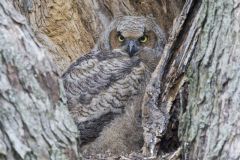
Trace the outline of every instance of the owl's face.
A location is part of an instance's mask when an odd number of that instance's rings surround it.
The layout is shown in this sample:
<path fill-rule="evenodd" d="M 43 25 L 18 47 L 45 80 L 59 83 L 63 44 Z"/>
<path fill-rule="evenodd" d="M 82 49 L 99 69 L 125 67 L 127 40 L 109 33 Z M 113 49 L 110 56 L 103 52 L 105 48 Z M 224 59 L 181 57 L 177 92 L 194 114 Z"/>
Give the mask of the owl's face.
<path fill-rule="evenodd" d="M 110 44 L 112 48 L 112 50 L 117 49 L 119 49 L 128 53 L 130 57 L 134 56 L 137 52 L 145 48 L 149 48 L 153 49 L 155 46 L 157 41 L 157 37 L 155 33 L 152 31 L 130 31 L 126 30 L 121 32 L 122 31 L 113 30 L 110 34 Z"/>
<path fill-rule="evenodd" d="M 124 17 L 119 17 L 114 20 L 109 26 L 107 30 L 103 33 L 94 49 L 95 50 L 102 51 L 104 50 L 106 54 L 109 53 L 109 54 L 120 53 L 124 56 L 128 56 L 132 59 L 137 59 L 142 62 L 152 70 L 155 68 L 159 61 L 166 41 L 165 33 L 163 31 L 156 23 L 153 18 L 140 16 L 122 16 Z"/>
<path fill-rule="evenodd" d="M 114 26 L 109 34 L 109 41 L 111 49 L 112 50 L 119 49 L 124 52 L 128 53 L 130 57 L 134 56 L 140 51 L 144 49 L 150 49 L 157 50 L 157 48 L 159 41 L 157 34 L 159 34 L 157 29 L 156 27 L 158 27 L 153 21 L 147 18 L 143 17 L 126 16 L 124 17 L 114 23 Z"/>

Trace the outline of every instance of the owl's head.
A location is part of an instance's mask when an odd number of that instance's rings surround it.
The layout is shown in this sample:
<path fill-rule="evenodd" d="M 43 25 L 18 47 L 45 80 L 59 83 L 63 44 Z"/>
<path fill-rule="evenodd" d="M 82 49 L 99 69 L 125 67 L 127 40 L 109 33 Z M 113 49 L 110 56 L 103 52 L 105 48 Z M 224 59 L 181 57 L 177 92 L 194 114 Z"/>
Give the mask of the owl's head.
<path fill-rule="evenodd" d="M 157 25 L 153 18 L 146 17 L 128 16 L 123 16 L 125 17 L 120 17 L 116 19 L 110 24 L 108 29 L 104 34 L 98 46 L 102 50 L 120 50 L 128 53 L 131 58 L 133 56 L 140 51 L 144 49 L 151 50 L 153 50 L 161 54 L 162 51 L 165 44 L 165 35 L 161 28 Z"/>

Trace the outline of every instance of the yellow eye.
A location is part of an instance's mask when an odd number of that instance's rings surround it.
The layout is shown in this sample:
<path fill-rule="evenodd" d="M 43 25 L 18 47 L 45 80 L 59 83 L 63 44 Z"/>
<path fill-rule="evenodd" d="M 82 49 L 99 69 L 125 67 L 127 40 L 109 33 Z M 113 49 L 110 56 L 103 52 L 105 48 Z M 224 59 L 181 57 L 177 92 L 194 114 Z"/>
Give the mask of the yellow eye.
<path fill-rule="evenodd" d="M 148 37 L 145 35 L 141 37 L 140 36 L 139 41 L 142 43 L 146 43 L 148 41 Z"/>
<path fill-rule="evenodd" d="M 123 42 L 125 39 L 121 34 L 120 36 L 119 34 L 118 39 L 119 42 Z"/>

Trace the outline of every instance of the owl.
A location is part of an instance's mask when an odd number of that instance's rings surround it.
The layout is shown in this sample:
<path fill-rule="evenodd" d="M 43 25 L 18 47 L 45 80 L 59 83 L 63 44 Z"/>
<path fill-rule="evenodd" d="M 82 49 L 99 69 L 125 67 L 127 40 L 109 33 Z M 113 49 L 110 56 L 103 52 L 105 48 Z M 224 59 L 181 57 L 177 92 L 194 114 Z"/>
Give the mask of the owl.
<path fill-rule="evenodd" d="M 130 135 L 133 130 L 141 130 L 141 101 L 147 84 L 151 77 L 151 75 L 159 61 L 165 44 L 165 35 L 163 31 L 155 22 L 153 18 L 132 16 L 123 16 L 115 19 L 103 33 L 98 42 L 92 51 L 76 60 L 66 71 L 62 76 L 63 81 L 68 103 L 69 110 L 80 132 L 80 145 L 83 146 L 93 141 L 97 141 L 99 145 L 102 141 L 106 147 L 110 144 L 117 144 L 136 143 L 129 140 L 124 140 L 124 137 L 135 137 Z M 118 138 L 119 142 L 112 142 Z M 122 138 L 116 137 L 120 134 Z M 137 142 L 140 138 L 136 138 Z"/>

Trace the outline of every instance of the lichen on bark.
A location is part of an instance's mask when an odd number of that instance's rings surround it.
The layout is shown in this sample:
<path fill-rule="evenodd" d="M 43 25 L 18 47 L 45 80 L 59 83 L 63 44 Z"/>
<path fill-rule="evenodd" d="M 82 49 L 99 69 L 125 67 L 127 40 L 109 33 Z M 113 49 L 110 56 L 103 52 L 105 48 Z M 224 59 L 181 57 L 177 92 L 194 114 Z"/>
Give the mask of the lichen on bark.
<path fill-rule="evenodd" d="M 9 159 L 13 160 L 30 159 L 78 159 L 76 136 L 78 138 L 78 132 L 74 123 L 71 117 L 68 113 L 61 80 L 58 79 L 58 74 L 53 64 L 47 55 L 47 51 L 38 42 L 27 25 L 26 19 L 18 13 L 10 3 L 2 0 L 0 3 L 0 107 L 0 159 Z"/>

